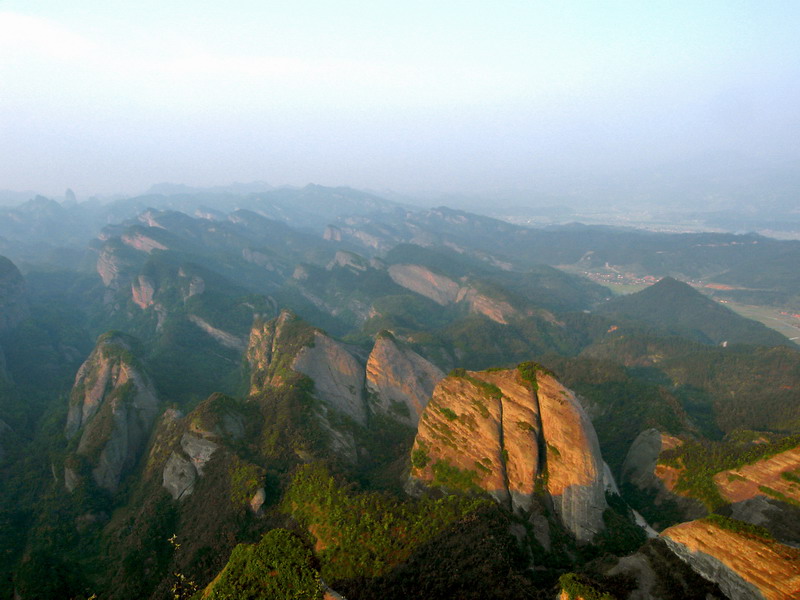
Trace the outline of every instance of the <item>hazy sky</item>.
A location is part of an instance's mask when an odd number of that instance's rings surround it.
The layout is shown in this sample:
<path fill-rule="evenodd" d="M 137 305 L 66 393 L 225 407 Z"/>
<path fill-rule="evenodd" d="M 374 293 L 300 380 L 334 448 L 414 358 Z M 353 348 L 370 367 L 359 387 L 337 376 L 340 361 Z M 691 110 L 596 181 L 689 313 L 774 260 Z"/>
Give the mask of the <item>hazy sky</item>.
<path fill-rule="evenodd" d="M 59 195 L 70 186 L 82 197 L 93 193 L 140 192 L 154 182 L 169 181 L 201 186 L 262 179 L 276 185 L 314 183 L 413 192 L 420 190 L 453 191 L 534 188 L 541 172 L 613 169 L 736 152 L 765 161 L 800 157 L 800 1 L 767 1 L 495 2 L 443 1 L 232 1 L 0 0 L 0 189 L 32 189 Z"/>

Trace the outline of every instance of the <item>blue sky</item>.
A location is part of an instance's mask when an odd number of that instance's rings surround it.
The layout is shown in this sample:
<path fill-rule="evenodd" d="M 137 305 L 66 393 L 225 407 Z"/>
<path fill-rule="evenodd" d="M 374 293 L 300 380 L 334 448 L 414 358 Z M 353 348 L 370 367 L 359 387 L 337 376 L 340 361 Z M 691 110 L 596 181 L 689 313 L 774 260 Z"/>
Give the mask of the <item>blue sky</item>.
<path fill-rule="evenodd" d="M 70 186 L 80 194 L 142 191 L 159 180 L 207 186 L 235 181 L 265 180 L 276 185 L 315 183 L 401 191 L 467 192 L 534 188 L 541 172 L 603 172 L 736 152 L 763 162 L 797 159 L 800 155 L 800 3 L 796 2 L 321 2 L 153 2 L 0 0 L 0 157 L 0 189 L 33 189 L 55 194 Z"/>

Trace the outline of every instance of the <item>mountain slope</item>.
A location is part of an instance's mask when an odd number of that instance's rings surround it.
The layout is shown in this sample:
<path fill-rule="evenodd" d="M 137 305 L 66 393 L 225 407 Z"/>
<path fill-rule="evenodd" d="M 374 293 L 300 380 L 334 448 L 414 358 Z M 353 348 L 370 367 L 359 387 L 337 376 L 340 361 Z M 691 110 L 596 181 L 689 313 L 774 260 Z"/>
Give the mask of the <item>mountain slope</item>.
<path fill-rule="evenodd" d="M 671 334 L 682 335 L 704 343 L 719 344 L 725 342 L 755 344 L 771 346 L 790 343 L 785 337 L 760 323 L 745 318 L 696 291 L 689 285 L 666 276 L 655 284 L 637 293 L 616 298 L 600 306 L 598 312 L 615 317 L 631 319 L 645 323 Z"/>

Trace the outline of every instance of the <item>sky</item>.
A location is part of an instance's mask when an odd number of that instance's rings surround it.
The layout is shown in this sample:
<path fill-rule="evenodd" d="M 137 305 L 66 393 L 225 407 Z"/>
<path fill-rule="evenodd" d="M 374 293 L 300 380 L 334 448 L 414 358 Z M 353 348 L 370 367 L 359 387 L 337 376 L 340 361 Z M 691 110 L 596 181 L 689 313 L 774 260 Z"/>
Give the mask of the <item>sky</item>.
<path fill-rule="evenodd" d="M 605 173 L 734 155 L 762 165 L 800 159 L 800 1 L 660 1 L 526 2 L 415 1 L 231 1 L 0 0 L 0 189 L 31 190 L 60 195 L 70 186 L 81 198 L 93 194 L 138 193 L 161 181 L 207 186 L 260 180 L 276 185 L 340 185 L 405 193 L 481 193 L 504 189 L 533 189 L 550 174 Z"/>

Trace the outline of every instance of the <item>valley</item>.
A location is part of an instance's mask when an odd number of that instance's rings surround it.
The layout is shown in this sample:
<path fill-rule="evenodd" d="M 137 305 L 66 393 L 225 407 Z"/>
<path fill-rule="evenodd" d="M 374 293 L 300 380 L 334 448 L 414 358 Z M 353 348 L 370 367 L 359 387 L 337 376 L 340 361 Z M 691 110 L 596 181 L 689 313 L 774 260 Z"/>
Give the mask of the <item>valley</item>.
<path fill-rule="evenodd" d="M 657 232 L 575 224 L 530 228 L 448 207 L 421 209 L 348 188 L 309 187 L 262 190 L 157 190 L 149 195 L 106 202 L 63 203 L 42 197 L 0 211 L 0 535 L 0 599 L 287 598 L 464 598 L 786 598 L 799 589 L 800 353 L 794 321 L 800 306 L 800 242 L 750 234 Z M 737 543 L 762 557 L 747 564 L 725 550 Z"/>

